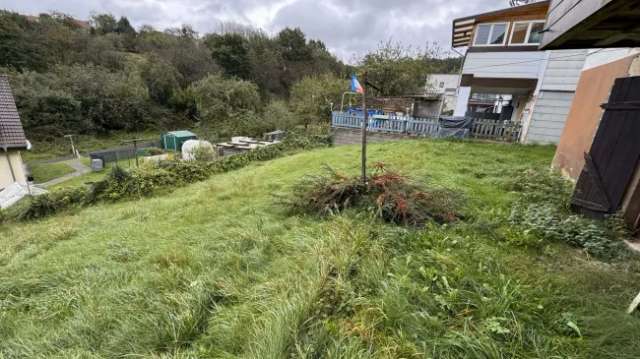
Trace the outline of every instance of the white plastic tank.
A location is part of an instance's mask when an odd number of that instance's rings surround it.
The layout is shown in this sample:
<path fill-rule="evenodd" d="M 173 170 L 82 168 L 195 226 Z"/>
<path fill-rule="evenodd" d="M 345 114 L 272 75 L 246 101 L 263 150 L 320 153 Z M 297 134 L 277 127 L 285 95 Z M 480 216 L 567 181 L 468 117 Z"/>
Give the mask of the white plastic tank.
<path fill-rule="evenodd" d="M 216 152 L 215 152 L 214 147 L 210 142 L 202 140 L 187 140 L 182 146 L 182 159 L 185 160 L 190 161 L 198 159 L 201 160 L 208 160 L 205 158 L 197 158 L 198 153 L 210 155 L 212 158 L 216 156 Z"/>

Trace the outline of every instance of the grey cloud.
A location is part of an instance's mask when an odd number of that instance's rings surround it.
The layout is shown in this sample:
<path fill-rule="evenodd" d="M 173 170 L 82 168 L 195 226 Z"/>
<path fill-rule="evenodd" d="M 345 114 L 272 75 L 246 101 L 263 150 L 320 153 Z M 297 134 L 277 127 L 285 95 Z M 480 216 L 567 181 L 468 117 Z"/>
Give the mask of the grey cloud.
<path fill-rule="evenodd" d="M 110 12 L 117 16 L 127 16 L 135 26 L 146 24 L 162 29 L 190 23 L 198 32 L 209 32 L 217 30 L 221 22 L 235 22 L 262 28 L 270 33 L 275 33 L 285 27 L 300 27 L 309 37 L 323 40 L 331 50 L 344 60 L 350 60 L 376 48 L 380 42 L 392 40 L 416 47 L 424 47 L 425 43 L 437 42 L 445 49 L 450 47 L 451 22 L 455 18 L 509 6 L 507 0 L 354 0 L 350 1 L 326 0 L 114 0 L 0 0 L 0 8 L 31 14 L 56 10 L 85 20 L 94 12 Z"/>

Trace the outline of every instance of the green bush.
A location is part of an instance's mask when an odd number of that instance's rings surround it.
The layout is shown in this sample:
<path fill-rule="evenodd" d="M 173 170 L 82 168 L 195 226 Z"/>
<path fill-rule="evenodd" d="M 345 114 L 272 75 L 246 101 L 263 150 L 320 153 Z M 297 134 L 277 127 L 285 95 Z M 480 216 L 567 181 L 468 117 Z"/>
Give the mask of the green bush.
<path fill-rule="evenodd" d="M 178 161 L 166 161 L 160 163 L 160 168 L 172 174 L 182 183 L 193 183 L 205 180 L 211 175 L 211 173 L 205 163 L 190 161 L 192 162 Z"/>
<path fill-rule="evenodd" d="M 138 150 L 137 153 L 139 156 L 154 156 L 163 154 L 165 152 L 161 149 L 156 147 L 151 147 L 147 148 L 143 148 Z"/>
<path fill-rule="evenodd" d="M 87 197 L 87 190 L 84 188 L 74 188 L 72 189 L 65 189 L 36 196 L 31 198 L 29 203 L 18 214 L 18 219 L 23 220 L 30 220 L 43 218 L 50 215 L 76 206 L 80 206 L 86 203 Z"/>
<path fill-rule="evenodd" d="M 225 157 L 211 162 L 195 161 L 164 161 L 159 164 L 150 163 L 128 171 L 118 166 L 113 167 L 103 180 L 96 182 L 89 188 L 77 188 L 54 191 L 43 195 L 31 198 L 28 204 L 21 208 L 16 216 L 11 216 L 19 220 L 39 219 L 74 207 L 88 206 L 99 201 L 115 201 L 148 196 L 160 190 L 206 180 L 213 174 L 225 172 L 241 168 L 255 161 L 264 161 L 273 159 L 283 155 L 289 151 L 314 147 L 325 146 L 329 141 L 327 136 L 314 135 L 308 138 L 301 134 L 292 134 L 280 143 L 235 155 Z"/>
<path fill-rule="evenodd" d="M 109 200 L 113 201 L 128 198 L 133 198 L 147 196 L 151 194 L 158 189 L 178 184 L 178 179 L 174 173 L 152 165 L 150 166 L 142 166 L 131 171 L 127 171 L 118 166 L 113 167 L 111 171 L 105 179 L 93 185 L 92 190 L 94 200 L 98 199 Z"/>
<path fill-rule="evenodd" d="M 407 177 L 386 169 L 383 163 L 378 163 L 375 168 L 374 175 L 370 176 L 365 184 L 359 176 L 350 177 L 339 173 L 327 166 L 325 174 L 307 177 L 294 186 L 291 199 L 286 201 L 294 212 L 310 213 L 320 215 L 326 215 L 338 213 L 349 208 L 361 208 L 366 210 L 376 217 L 388 222 L 404 225 L 421 226 L 430 221 L 441 223 L 453 222 L 460 218 L 457 209 L 459 202 L 459 197 L 452 192 L 444 189 L 427 188 Z"/>
<path fill-rule="evenodd" d="M 511 210 L 509 222 L 514 225 L 518 226 L 527 237 L 533 235 L 544 240 L 557 241 L 562 241 L 572 246 L 582 248 L 588 253 L 600 259 L 612 259 L 624 252 L 622 240 L 627 234 L 617 218 L 610 218 L 603 220 L 594 220 L 570 212 L 570 201 L 572 194 L 572 184 L 555 173 L 544 171 L 527 170 L 515 178 L 511 188 L 518 192 L 518 197 Z"/>

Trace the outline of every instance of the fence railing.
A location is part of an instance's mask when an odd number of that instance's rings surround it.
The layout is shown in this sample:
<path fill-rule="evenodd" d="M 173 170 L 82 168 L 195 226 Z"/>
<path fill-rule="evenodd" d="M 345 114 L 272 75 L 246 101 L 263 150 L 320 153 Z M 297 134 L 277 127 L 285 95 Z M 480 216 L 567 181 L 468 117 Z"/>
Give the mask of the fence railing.
<path fill-rule="evenodd" d="M 521 124 L 509 121 L 485 119 L 473 119 L 470 135 L 475 138 L 485 139 L 500 140 L 510 142 L 516 142 L 519 140 L 521 131 Z"/>
<path fill-rule="evenodd" d="M 437 137 L 441 132 L 440 120 L 436 117 L 422 118 L 411 117 L 373 116 L 368 118 L 368 131 L 375 132 L 397 133 L 402 134 L 432 137 Z M 476 118 L 471 120 L 471 124 L 469 130 L 469 136 L 474 138 L 495 140 L 509 142 L 518 142 L 521 130 L 521 124 L 509 121 L 488 119 L 480 119 Z M 332 127 L 337 128 L 347 128 L 358 129 L 362 127 L 363 116 L 359 115 L 342 112 L 334 112 L 332 115 Z"/>

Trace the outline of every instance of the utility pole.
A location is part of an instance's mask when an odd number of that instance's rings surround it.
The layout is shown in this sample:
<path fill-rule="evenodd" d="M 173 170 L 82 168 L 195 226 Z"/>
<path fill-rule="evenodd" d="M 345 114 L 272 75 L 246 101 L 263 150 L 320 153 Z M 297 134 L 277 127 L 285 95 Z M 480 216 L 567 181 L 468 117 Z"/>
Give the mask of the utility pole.
<path fill-rule="evenodd" d="M 367 95 L 367 80 L 368 74 L 365 69 L 363 76 L 363 103 L 363 112 L 364 116 L 362 126 L 362 139 L 361 162 L 361 172 L 363 184 L 366 186 L 367 184 L 367 175 L 366 168 L 367 156 L 366 152 L 367 148 L 367 138 L 368 116 L 367 105 L 366 101 Z"/>
<path fill-rule="evenodd" d="M 71 145 L 72 152 L 74 156 L 74 157 L 79 158 L 78 153 L 75 148 L 73 138 L 74 135 L 70 134 L 66 135 L 64 135 L 65 138 L 69 138 Z"/>

